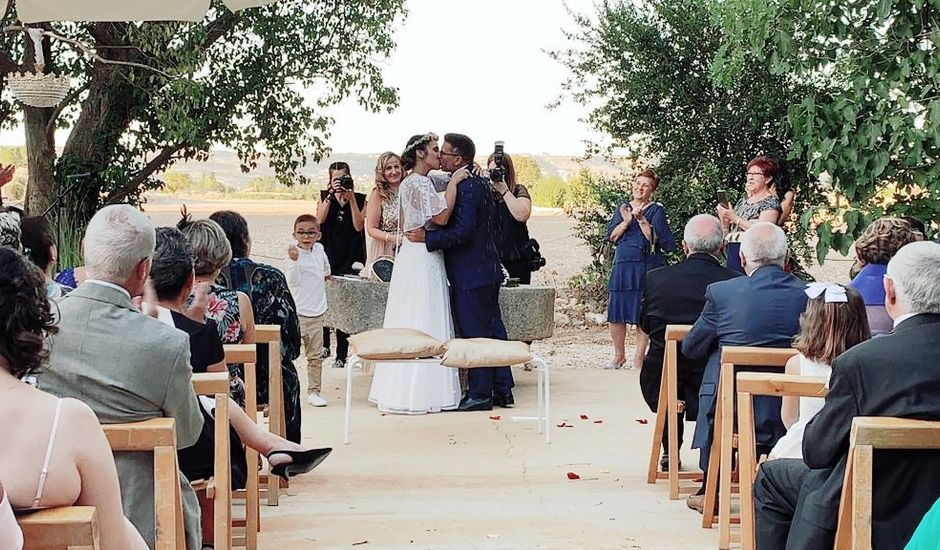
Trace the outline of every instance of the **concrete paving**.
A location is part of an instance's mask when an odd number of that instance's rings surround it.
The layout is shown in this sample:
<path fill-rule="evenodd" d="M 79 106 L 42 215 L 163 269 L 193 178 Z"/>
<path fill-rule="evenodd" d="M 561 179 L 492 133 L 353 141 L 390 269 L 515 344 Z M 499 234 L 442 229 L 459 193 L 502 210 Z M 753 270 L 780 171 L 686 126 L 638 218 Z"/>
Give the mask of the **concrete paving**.
<path fill-rule="evenodd" d="M 696 549 L 717 547 L 717 529 L 702 530 L 700 515 L 686 507 L 684 500 L 670 501 L 665 480 L 649 486 L 645 479 L 654 419 L 638 392 L 638 372 L 566 368 L 552 371 L 552 444 L 546 445 L 534 422 L 513 418 L 536 416 L 535 373 L 514 369 L 516 408 L 481 412 L 409 416 L 381 415 L 366 399 L 372 375 L 355 371 L 352 444 L 343 446 L 343 369 L 324 368 L 324 394 L 330 406 L 317 409 L 304 404 L 304 444 L 334 446 L 334 453 L 313 472 L 294 479 L 279 507 L 262 506 L 261 548 L 481 548 L 485 549 L 556 548 Z M 697 465 L 697 452 L 684 451 L 683 462 L 689 466 Z M 305 388 L 303 359 L 297 365 Z M 580 480 L 568 480 L 567 472 L 579 474 Z M 557 428 L 563 421 L 573 427 Z"/>

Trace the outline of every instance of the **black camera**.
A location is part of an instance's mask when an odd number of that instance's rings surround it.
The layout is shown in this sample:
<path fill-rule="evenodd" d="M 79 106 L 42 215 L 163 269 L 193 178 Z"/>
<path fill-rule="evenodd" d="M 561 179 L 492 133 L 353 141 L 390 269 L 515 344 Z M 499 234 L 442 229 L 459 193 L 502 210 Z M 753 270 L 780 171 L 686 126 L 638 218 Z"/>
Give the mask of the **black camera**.
<path fill-rule="evenodd" d="M 353 178 L 349 175 L 344 175 L 339 178 L 340 185 L 344 188 L 348 190 L 352 190 L 354 186 Z"/>
<path fill-rule="evenodd" d="M 503 182 L 505 177 L 505 170 L 503 165 L 504 147 L 504 141 L 496 141 L 494 149 L 493 158 L 494 168 L 489 171 L 489 177 L 492 182 Z"/>
<path fill-rule="evenodd" d="M 546 260 L 540 253 L 540 244 L 534 239 L 529 239 L 520 247 L 521 258 L 528 263 L 529 270 L 533 272 L 538 270 L 546 265 Z"/>

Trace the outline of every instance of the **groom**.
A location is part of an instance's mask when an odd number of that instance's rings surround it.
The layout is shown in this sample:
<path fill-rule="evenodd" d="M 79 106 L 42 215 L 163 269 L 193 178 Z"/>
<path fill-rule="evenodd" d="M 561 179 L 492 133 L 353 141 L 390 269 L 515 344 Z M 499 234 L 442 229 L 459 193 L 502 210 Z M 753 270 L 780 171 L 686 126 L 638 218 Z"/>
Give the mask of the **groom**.
<path fill-rule="evenodd" d="M 451 292 L 451 306 L 458 336 L 464 338 L 484 337 L 506 340 L 507 336 L 499 308 L 499 292 L 503 277 L 499 256 L 492 237 L 495 205 L 489 183 L 486 179 L 472 175 L 458 185 L 456 202 L 449 223 L 438 230 L 427 232 L 420 228 L 406 235 L 413 242 L 426 242 L 427 251 L 443 250 Z M 513 405 L 511 369 L 506 367 L 469 369 L 469 391 L 461 401 L 457 411 L 491 410 L 493 405 L 508 406 Z M 452 173 L 463 167 L 470 167 L 476 154 L 474 142 L 465 135 L 449 133 L 445 135 L 440 155 L 443 170 Z"/>

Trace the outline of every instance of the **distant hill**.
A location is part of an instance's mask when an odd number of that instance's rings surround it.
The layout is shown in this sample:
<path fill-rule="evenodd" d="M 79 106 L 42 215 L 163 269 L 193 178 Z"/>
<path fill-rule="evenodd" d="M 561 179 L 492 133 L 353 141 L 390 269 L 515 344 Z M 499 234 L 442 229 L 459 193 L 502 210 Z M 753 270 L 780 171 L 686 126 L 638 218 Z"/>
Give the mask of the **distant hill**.
<path fill-rule="evenodd" d="M 241 188 L 245 187 L 251 179 L 261 176 L 273 176 L 275 171 L 262 160 L 256 170 L 246 174 L 241 172 L 236 154 L 232 151 L 216 150 L 211 153 L 209 160 L 203 162 L 189 161 L 176 163 L 169 171 L 189 173 L 196 180 L 203 174 L 214 174 L 216 178 L 228 184 Z M 584 160 L 576 157 L 553 155 L 539 155 L 515 154 L 515 156 L 532 158 L 538 163 L 543 175 L 566 178 L 575 174 L 583 167 L 606 174 L 615 174 L 621 171 L 615 164 L 599 159 Z M 332 162 L 343 161 L 349 163 L 354 179 L 371 182 L 374 177 L 374 172 L 379 153 L 372 154 L 352 153 L 336 153 L 316 164 L 311 157 L 303 173 L 317 182 L 325 183 L 327 179 L 327 168 Z M 476 160 L 482 164 L 487 157 L 481 157 Z"/>

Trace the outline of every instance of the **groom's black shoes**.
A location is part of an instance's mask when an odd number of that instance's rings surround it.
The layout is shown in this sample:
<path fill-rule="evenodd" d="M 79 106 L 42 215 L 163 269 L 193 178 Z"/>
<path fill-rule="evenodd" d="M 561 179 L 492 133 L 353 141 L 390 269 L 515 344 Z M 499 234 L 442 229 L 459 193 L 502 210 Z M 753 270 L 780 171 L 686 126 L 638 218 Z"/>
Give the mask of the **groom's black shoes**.
<path fill-rule="evenodd" d="M 456 411 L 473 411 L 492 410 L 493 406 L 493 399 L 475 398 L 467 396 L 462 399 Z"/>
<path fill-rule="evenodd" d="M 514 398 L 511 393 L 505 396 L 494 395 L 492 399 L 493 405 L 505 408 L 512 408 L 514 404 Z"/>

